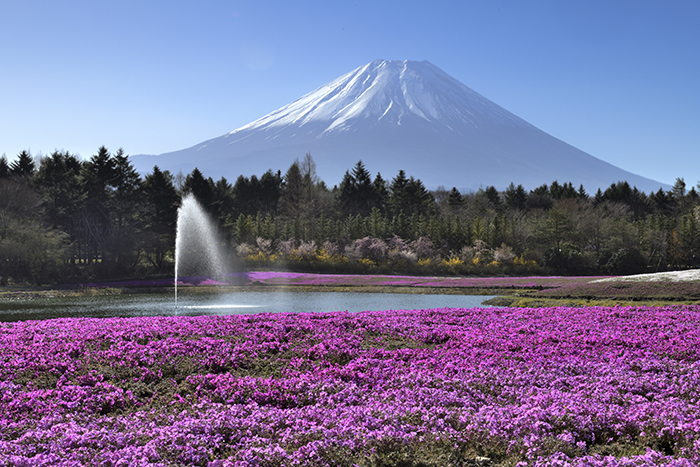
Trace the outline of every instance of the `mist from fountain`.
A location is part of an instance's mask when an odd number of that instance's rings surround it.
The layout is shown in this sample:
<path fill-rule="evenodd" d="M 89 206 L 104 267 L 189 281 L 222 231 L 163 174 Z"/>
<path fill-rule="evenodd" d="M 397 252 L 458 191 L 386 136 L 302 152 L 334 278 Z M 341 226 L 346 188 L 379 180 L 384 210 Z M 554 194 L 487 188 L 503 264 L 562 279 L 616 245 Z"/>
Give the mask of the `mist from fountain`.
<path fill-rule="evenodd" d="M 178 295 L 178 281 L 180 277 L 197 276 L 205 276 L 211 278 L 223 276 L 227 272 L 219 234 L 214 223 L 210 217 L 204 210 L 193 194 L 189 193 L 183 197 L 181 205 L 178 211 L 175 248 L 175 307 L 177 307 Z"/>

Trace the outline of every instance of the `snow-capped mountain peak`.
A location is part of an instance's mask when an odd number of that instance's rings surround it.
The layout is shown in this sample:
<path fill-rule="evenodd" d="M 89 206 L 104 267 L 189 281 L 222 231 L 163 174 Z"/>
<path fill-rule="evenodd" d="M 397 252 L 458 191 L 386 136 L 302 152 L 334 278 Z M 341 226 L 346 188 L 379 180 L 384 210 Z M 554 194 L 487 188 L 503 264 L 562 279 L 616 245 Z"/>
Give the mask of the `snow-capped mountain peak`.
<path fill-rule="evenodd" d="M 662 184 L 630 173 L 583 152 L 547 134 L 476 92 L 427 61 L 407 61 L 375 60 L 323 85 L 294 101 L 234 131 L 183 150 L 157 156 L 134 156 L 134 164 L 145 173 L 157 164 L 162 169 L 189 172 L 196 166 L 206 175 L 222 175 L 233 181 L 240 175 L 260 175 L 269 169 L 285 171 L 295 159 L 311 153 L 317 164 L 317 174 L 330 186 L 339 183 L 343 173 L 361 159 L 370 171 L 389 179 L 401 170 L 420 179 L 431 189 L 440 186 L 470 189 L 492 185 L 502 189 L 512 182 L 530 189 L 554 181 L 582 184 L 589 193 L 623 180 L 645 191 L 657 190 Z"/>
<path fill-rule="evenodd" d="M 475 124 L 475 115 L 479 115 L 524 122 L 459 82 L 429 62 L 377 60 L 358 68 L 322 86 L 291 103 L 231 133 L 232 134 L 245 130 L 295 126 L 299 128 L 312 124 L 318 125 L 317 134 L 333 131 L 351 130 L 353 122 L 361 121 L 363 125 L 374 124 L 399 125 L 407 118 L 419 118 L 426 121 L 448 125 L 461 122 Z"/>

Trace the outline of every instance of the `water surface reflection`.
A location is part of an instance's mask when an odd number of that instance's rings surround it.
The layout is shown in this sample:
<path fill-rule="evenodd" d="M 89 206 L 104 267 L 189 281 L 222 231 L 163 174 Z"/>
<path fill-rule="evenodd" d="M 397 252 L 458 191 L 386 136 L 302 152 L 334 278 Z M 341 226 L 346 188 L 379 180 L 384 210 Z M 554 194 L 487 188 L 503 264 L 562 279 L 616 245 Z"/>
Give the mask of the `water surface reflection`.
<path fill-rule="evenodd" d="M 24 300 L 0 301 L 0 321 L 11 321 L 45 319 L 67 317 L 116 317 L 193 315 L 223 315 L 260 313 L 348 311 L 352 312 L 397 309 L 420 309 L 450 307 L 467 308 L 478 307 L 493 296 L 382 293 L 304 292 L 240 292 L 206 293 L 197 292 L 179 295 L 177 308 L 173 296 L 164 294 L 141 294 L 82 297 L 40 298 Z"/>

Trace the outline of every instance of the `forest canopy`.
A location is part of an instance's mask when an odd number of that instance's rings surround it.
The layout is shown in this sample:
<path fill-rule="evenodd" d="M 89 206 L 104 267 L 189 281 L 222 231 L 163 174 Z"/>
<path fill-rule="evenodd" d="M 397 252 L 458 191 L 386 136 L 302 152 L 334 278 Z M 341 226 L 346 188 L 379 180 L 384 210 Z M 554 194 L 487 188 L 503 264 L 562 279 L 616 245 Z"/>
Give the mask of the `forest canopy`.
<path fill-rule="evenodd" d="M 461 192 L 455 188 L 429 191 L 419 179 L 400 170 L 395 174 L 371 174 L 360 159 L 332 188 L 316 175 L 316 163 L 309 153 L 284 171 L 271 169 L 261 175 L 240 175 L 235 181 L 215 180 L 195 168 L 190 174 L 173 174 L 156 167 L 143 177 L 137 172 L 122 149 L 111 153 L 103 146 L 86 161 L 64 150 L 36 157 L 23 150 L 12 163 L 0 157 L 0 282 L 60 283 L 172 274 L 177 211 L 184 194 L 192 193 L 212 217 L 222 234 L 222 242 L 231 259 L 248 267 L 279 268 L 326 271 L 452 274 L 624 274 L 696 267 L 700 264 L 700 198 L 694 186 L 688 190 L 684 179 L 679 177 L 671 190 L 643 193 L 623 180 L 591 195 L 571 182 L 556 181 L 528 190 L 514 181 L 504 191 L 488 186 L 475 192 Z"/>

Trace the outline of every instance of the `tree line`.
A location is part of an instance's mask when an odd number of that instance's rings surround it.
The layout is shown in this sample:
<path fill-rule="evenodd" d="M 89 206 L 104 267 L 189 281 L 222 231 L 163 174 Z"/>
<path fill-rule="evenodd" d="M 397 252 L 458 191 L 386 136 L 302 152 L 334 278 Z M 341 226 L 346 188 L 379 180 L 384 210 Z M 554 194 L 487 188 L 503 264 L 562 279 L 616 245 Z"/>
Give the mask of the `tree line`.
<path fill-rule="evenodd" d="M 695 267 L 700 263 L 700 196 L 679 177 L 671 190 L 645 194 L 623 180 L 591 195 L 581 186 L 555 181 L 530 190 L 513 183 L 501 192 L 492 186 L 466 193 L 442 188 L 429 192 L 420 180 L 400 171 L 390 180 L 370 173 L 360 160 L 331 189 L 317 176 L 315 162 L 310 154 L 294 162 L 285 172 L 269 170 L 262 175 L 240 176 L 232 183 L 222 177 L 217 182 L 196 169 L 186 175 L 160 170 L 157 166 L 142 178 L 121 148 L 112 154 L 103 146 L 86 161 L 64 150 L 36 157 L 23 150 L 12 163 L 0 157 L 0 282 L 63 282 L 172 274 L 177 210 L 183 195 L 191 192 L 218 224 L 226 250 L 244 257 L 307 250 L 317 255 L 336 256 L 369 267 L 386 263 L 394 252 L 391 270 L 407 270 L 419 260 L 436 264 L 503 264 L 516 259 L 557 274 L 618 274 Z M 473 269 L 453 269 L 449 272 L 470 273 Z"/>

